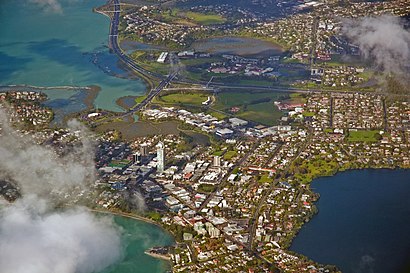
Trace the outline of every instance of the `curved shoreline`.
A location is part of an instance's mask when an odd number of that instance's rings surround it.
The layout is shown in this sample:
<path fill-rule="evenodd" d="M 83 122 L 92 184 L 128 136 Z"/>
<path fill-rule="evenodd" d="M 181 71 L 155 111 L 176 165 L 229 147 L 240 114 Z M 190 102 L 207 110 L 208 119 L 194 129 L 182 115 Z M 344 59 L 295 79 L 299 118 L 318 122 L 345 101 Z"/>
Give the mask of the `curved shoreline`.
<path fill-rule="evenodd" d="M 126 65 L 125 63 L 121 62 L 120 58 L 118 58 L 118 67 L 125 67 L 124 69 L 129 71 L 136 75 L 144 84 L 146 89 L 144 95 L 149 93 L 149 89 L 150 90 L 156 87 L 152 79 L 148 78 L 146 75 L 142 74 Z M 109 18 L 110 22 L 109 27 L 109 29 L 111 29 L 113 21 L 113 17 L 109 14 L 102 10 L 100 10 L 104 7 L 107 7 L 112 4 L 110 0 L 107 0 L 106 4 L 99 7 L 97 7 L 93 8 L 93 12 L 97 13 Z M 128 97 L 126 96 L 124 97 L 120 97 L 116 100 L 115 104 L 121 108 L 125 108 L 121 104 L 121 99 Z M 111 47 L 109 42 L 109 47 L 111 52 Z"/>
<path fill-rule="evenodd" d="M 107 214 L 117 216 L 119 216 L 135 220 L 144 222 L 150 224 L 154 225 L 160 228 L 167 233 L 175 240 L 175 236 L 168 230 L 164 228 L 161 224 L 146 217 L 130 213 L 126 213 L 122 212 L 114 211 L 99 209 L 93 209 L 89 208 L 88 207 L 89 211 L 99 213 Z"/>
<path fill-rule="evenodd" d="M 102 209 L 93 209 L 89 208 L 89 211 L 94 212 L 108 214 L 125 217 L 128 218 L 145 222 L 151 224 L 153 224 L 159 227 L 163 228 L 160 224 L 148 218 L 134 214 L 121 212 L 117 211 L 106 210 Z"/>
<path fill-rule="evenodd" d="M 382 172 L 383 178 L 390 177 L 390 173 L 394 175 L 399 174 L 397 181 L 405 185 L 410 181 L 401 177 L 409 177 L 405 175 L 410 171 L 410 168 L 388 168 L 384 167 L 382 168 L 372 168 L 350 169 L 343 171 L 338 172 L 334 175 L 328 176 L 323 176 L 316 178 L 311 182 L 316 183 L 320 183 L 314 187 L 310 189 L 318 193 L 317 189 L 321 187 L 321 191 L 325 191 L 327 202 L 321 204 L 322 209 L 329 207 L 329 199 L 333 199 L 329 193 L 335 193 L 340 195 L 337 199 L 341 204 L 344 199 L 343 195 L 346 195 L 346 192 L 339 192 L 333 188 L 336 184 L 343 185 L 347 182 L 351 183 L 351 181 L 360 181 L 360 185 L 364 183 L 369 185 L 358 189 L 363 192 L 366 187 L 365 196 L 367 193 L 367 187 L 373 185 L 373 178 L 379 173 L 377 172 Z M 310 247 L 310 254 L 309 253 L 304 250 L 308 249 L 303 247 L 304 251 L 301 252 L 300 251 L 302 245 L 300 241 L 299 241 L 296 249 L 294 240 L 292 240 L 292 243 L 288 249 L 290 252 L 299 254 L 313 260 L 317 262 L 318 261 L 317 257 L 311 256 L 313 247 Z M 314 238 L 313 234 L 317 235 L 321 232 L 317 230 L 313 232 L 312 231 L 312 224 L 306 222 L 301 228 L 296 235 L 294 239 L 299 236 L 299 233 L 304 229 L 305 235 L 304 233 L 302 238 L 305 240 L 308 238 L 305 234 L 310 234 L 309 238 Z M 321 224 L 315 223 L 313 226 L 317 229 L 318 227 L 326 227 L 330 223 L 334 223 L 331 221 L 324 221 L 328 218 L 321 218 Z M 380 180 L 375 182 L 381 184 L 390 187 L 390 181 Z M 342 206 L 343 215 L 347 214 L 348 215 L 350 214 L 349 210 Z M 358 180 L 357 176 L 362 177 L 363 176 L 367 176 L 367 179 Z M 346 176 L 345 179 L 336 178 L 334 177 L 340 175 Z M 339 268 L 340 264 L 344 264 L 343 263 L 331 263 Z M 325 185 L 328 183 L 333 183 L 332 187 Z M 332 209 L 332 213 L 336 213 L 340 211 Z M 318 216 L 321 212 L 321 210 L 318 206 Z M 329 210 L 323 214 L 329 216 Z M 319 199 L 314 203 L 317 207 Z M 310 224 L 311 226 L 308 228 L 305 227 Z M 315 214 L 312 218 L 317 217 Z M 394 206 L 389 209 L 394 209 Z M 324 243 L 322 241 L 322 248 Z M 405 173 L 402 176 L 401 173 Z M 346 179 L 346 177 L 351 179 Z M 335 181 L 330 179 L 335 179 Z M 377 190 L 380 192 L 380 189 Z"/>

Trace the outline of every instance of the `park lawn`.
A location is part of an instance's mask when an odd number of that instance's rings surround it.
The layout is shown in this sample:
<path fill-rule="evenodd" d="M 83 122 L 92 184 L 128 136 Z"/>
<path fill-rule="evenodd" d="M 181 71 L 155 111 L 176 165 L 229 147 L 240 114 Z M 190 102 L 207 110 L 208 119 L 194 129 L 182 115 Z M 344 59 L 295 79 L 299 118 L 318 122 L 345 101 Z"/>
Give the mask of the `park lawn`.
<path fill-rule="evenodd" d="M 186 17 L 191 20 L 199 24 L 204 25 L 222 24 L 226 22 L 226 18 L 223 17 L 223 16 L 216 14 L 205 14 L 196 12 L 192 12 L 190 11 L 185 13 Z"/>
<path fill-rule="evenodd" d="M 350 142 L 376 142 L 380 140 L 381 139 L 381 135 L 379 134 L 379 130 L 359 130 L 357 131 L 349 131 L 349 134 L 347 140 Z"/>
<path fill-rule="evenodd" d="M 312 117 L 316 114 L 313 112 L 303 112 L 302 115 L 306 117 Z"/>
<path fill-rule="evenodd" d="M 268 175 L 269 174 L 265 174 L 261 176 L 259 180 L 260 183 L 269 183 L 273 182 L 273 178 Z"/>
<path fill-rule="evenodd" d="M 211 115 L 219 120 L 222 120 L 226 118 L 228 116 L 220 112 L 214 111 L 208 111 L 207 113 Z"/>
<path fill-rule="evenodd" d="M 198 187 L 198 191 L 201 192 L 210 193 L 214 191 L 215 191 L 216 187 L 215 185 L 209 184 L 200 184 Z"/>
<path fill-rule="evenodd" d="M 304 173 L 297 172 L 295 175 L 295 180 L 296 180 L 302 183 L 308 183 L 310 182 L 314 179 L 321 176 L 328 176 L 332 175 L 337 171 L 338 167 L 338 163 L 334 161 L 327 161 L 322 159 L 318 157 L 316 157 L 309 161 L 304 161 L 302 165 L 297 168 L 302 169 L 306 170 L 305 171 Z"/>
<path fill-rule="evenodd" d="M 272 92 L 248 92 L 244 91 L 242 92 L 222 92 L 218 94 L 218 96 L 215 108 L 218 109 L 223 109 L 230 108 L 236 106 L 248 105 L 253 103 L 257 103 L 258 100 L 264 100 L 262 99 L 271 100 L 277 100 L 280 96 L 284 95 Z"/>
<path fill-rule="evenodd" d="M 220 150 L 218 151 L 216 151 L 212 154 L 215 156 L 222 156 L 224 153 L 224 151 Z"/>
<path fill-rule="evenodd" d="M 246 110 L 242 112 L 240 112 L 237 116 L 241 118 L 259 123 L 270 126 L 277 125 L 278 121 L 282 116 L 282 112 L 277 109 L 271 102 L 263 102 L 265 103 L 260 103 L 256 104 L 248 105 Z"/>
<path fill-rule="evenodd" d="M 235 151 L 229 151 L 225 153 L 223 157 L 225 161 L 226 160 L 229 160 L 233 158 L 233 157 L 237 155 L 237 152 Z"/>
<path fill-rule="evenodd" d="M 200 93 L 183 93 L 185 94 L 177 93 L 173 93 L 175 94 L 170 94 L 162 96 L 157 101 L 161 101 L 167 104 L 183 104 L 198 105 L 202 105 L 202 102 L 206 101 L 208 98 L 208 94 Z"/>

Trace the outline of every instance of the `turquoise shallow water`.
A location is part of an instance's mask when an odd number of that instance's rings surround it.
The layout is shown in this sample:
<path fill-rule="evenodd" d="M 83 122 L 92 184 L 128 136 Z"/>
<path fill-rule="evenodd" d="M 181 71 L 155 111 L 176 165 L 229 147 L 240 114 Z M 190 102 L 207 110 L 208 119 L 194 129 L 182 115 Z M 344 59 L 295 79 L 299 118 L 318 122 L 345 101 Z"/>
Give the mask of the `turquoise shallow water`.
<path fill-rule="evenodd" d="M 144 251 L 154 246 L 163 246 L 172 245 L 174 242 L 171 236 L 160 228 L 154 225 L 131 219 L 117 216 L 113 218 L 117 224 L 123 229 L 123 235 L 122 239 L 124 243 L 125 251 L 123 259 L 119 262 L 101 273 L 163 273 L 170 269 L 169 263 L 165 261 L 154 258 L 145 254 Z"/>
<path fill-rule="evenodd" d="M 410 273 L 410 170 L 361 170 L 341 173 L 335 176 L 316 179 L 312 184 L 313 190 L 321 195 L 317 205 L 319 212 L 311 221 L 304 226 L 293 242 L 291 250 L 305 255 L 321 263 L 337 265 L 344 273 Z"/>
<path fill-rule="evenodd" d="M 107 46 L 109 26 L 109 19 L 102 15 L 92 12 L 92 8 L 104 4 L 103 0 L 65 0 L 59 1 L 62 5 L 62 13 L 46 11 L 31 1 L 19 0 L 0 1 L 0 85 L 23 84 L 42 86 L 63 86 L 67 85 L 80 86 L 99 85 L 102 89 L 95 101 L 96 106 L 107 110 L 122 111 L 115 103 L 116 99 L 123 96 L 140 95 L 145 92 L 145 85 L 139 80 L 121 79 L 112 75 L 124 76 L 128 74 L 117 67 L 117 59 L 115 55 L 109 53 Z"/>
<path fill-rule="evenodd" d="M 132 95 L 139 95 L 145 93 L 145 87 L 141 81 L 135 80 L 122 79 L 112 76 L 112 74 L 126 75 L 126 72 L 118 68 L 116 55 L 110 54 L 107 46 L 109 22 L 108 18 L 92 12 L 93 7 L 102 5 L 106 1 L 98 0 L 62 0 L 57 2 L 62 3 L 62 13 L 45 11 L 32 1 L 20 0 L 0 1 L 0 85 L 23 84 L 41 86 L 63 86 L 67 85 L 80 86 L 99 85 L 102 89 L 94 103 L 100 108 L 116 111 L 122 110 L 115 103 L 116 98 Z M 102 273 L 162 273 L 169 269 L 169 264 L 144 254 L 145 250 L 153 246 L 174 244 L 171 236 L 158 227 L 139 221 L 115 216 L 115 221 L 122 228 L 124 252 L 123 259 Z M 50 100 L 45 104 L 59 111 L 62 111 L 62 115 L 84 108 L 82 100 L 86 93 L 79 91 L 46 90 Z"/>

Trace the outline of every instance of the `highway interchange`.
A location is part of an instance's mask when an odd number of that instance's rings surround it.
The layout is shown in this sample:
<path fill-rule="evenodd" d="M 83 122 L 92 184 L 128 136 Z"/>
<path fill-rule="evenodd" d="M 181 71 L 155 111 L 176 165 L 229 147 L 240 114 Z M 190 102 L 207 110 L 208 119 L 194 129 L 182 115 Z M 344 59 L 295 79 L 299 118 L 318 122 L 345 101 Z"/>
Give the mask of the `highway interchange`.
<path fill-rule="evenodd" d="M 120 19 L 120 12 L 121 14 L 120 5 L 121 5 L 120 0 L 110 0 L 108 4 L 114 5 L 114 11 L 111 20 L 109 39 L 109 45 L 113 53 L 115 53 L 121 61 L 125 64 L 132 70 L 149 77 L 161 80 L 158 86 L 154 89 L 150 91 L 145 99 L 122 115 L 125 116 L 132 114 L 142 109 L 151 102 L 154 97 L 156 96 L 174 80 L 178 83 L 185 84 L 199 84 L 216 89 L 242 89 L 265 90 L 277 92 L 293 92 L 300 93 L 323 92 L 322 90 L 307 89 L 303 89 L 288 87 L 259 86 L 255 85 L 237 85 L 214 82 L 190 81 L 177 79 L 178 71 L 165 75 L 151 71 L 145 69 L 139 65 L 122 50 L 119 45 L 118 39 Z M 358 91 L 353 91 L 356 93 L 361 93 Z"/>

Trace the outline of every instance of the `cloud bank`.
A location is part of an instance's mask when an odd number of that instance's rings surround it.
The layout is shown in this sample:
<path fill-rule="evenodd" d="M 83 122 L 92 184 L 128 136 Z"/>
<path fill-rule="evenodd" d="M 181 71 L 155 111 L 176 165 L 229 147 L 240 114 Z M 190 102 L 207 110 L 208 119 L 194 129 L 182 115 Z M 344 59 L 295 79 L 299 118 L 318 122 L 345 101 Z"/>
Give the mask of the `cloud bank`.
<path fill-rule="evenodd" d="M 16 202 L 0 209 L 0 272 L 27 273 L 87 273 L 98 272 L 117 261 L 121 256 L 121 241 L 120 232 L 111 219 L 106 217 L 98 217 L 91 213 L 85 208 L 65 209 L 55 209 L 56 204 L 61 204 L 62 200 L 55 200 L 56 196 L 49 193 L 57 192 L 73 196 L 73 189 L 79 189 L 86 190 L 90 181 L 94 180 L 94 169 L 92 144 L 87 139 L 81 126 L 78 122 L 70 122 L 69 127 L 71 131 L 82 139 L 81 145 L 77 146 L 63 156 L 58 156 L 51 147 L 35 144 L 28 135 L 23 136 L 12 129 L 8 123 L 6 114 L 0 110 L 0 178 L 18 183 L 23 197 Z"/>
<path fill-rule="evenodd" d="M 95 169 L 93 161 L 94 153 L 91 142 L 84 136 L 79 135 L 82 139 L 81 145 L 77 146 L 64 156 L 60 157 L 50 148 L 46 146 L 36 144 L 30 141 L 28 136 L 21 136 L 8 125 L 4 112 L 0 112 L 0 121 L 3 125 L 3 131 L 0 140 L 0 179 L 6 180 L 10 179 L 15 182 L 20 186 L 22 195 L 29 194 L 35 194 L 44 197 L 55 191 L 62 192 L 69 192 L 75 188 L 81 188 L 86 190 L 89 183 L 94 180 Z M 78 134 L 82 134 L 83 130 L 78 122 L 72 120 L 68 125 L 70 130 Z"/>
<path fill-rule="evenodd" d="M 374 62 L 378 67 L 378 68 L 387 73 L 404 74 L 406 73 L 406 67 L 410 62 L 410 31 L 405 29 L 403 24 L 398 17 L 396 17 L 389 15 L 383 15 L 378 17 L 367 17 L 359 19 L 345 21 L 343 29 L 344 33 L 354 44 L 358 45 L 365 58 Z"/>
<path fill-rule="evenodd" d="M 99 218 L 84 210 L 72 210 L 56 213 L 41 213 L 38 209 L 27 208 L 32 203 L 21 200 L 2 211 L 0 225 L 0 271 L 18 273 L 82 273 L 99 272 L 119 259 L 121 251 L 121 244 L 118 230 L 109 218 Z"/>

